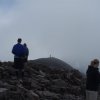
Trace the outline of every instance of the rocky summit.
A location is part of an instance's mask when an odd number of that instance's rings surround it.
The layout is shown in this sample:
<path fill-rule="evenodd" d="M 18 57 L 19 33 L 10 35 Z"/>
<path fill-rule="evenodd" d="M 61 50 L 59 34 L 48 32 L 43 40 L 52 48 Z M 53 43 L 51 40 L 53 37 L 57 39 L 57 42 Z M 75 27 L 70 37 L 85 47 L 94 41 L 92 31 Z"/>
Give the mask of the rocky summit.
<path fill-rule="evenodd" d="M 79 71 L 72 68 L 70 69 L 72 70 L 68 70 L 64 68 L 60 69 L 62 68 L 59 69 L 56 67 L 52 69 L 53 68 L 48 67 L 48 65 L 44 63 L 35 63 L 35 61 L 30 61 L 26 64 L 25 65 L 24 74 L 24 78 L 22 79 L 18 79 L 17 80 L 15 72 L 17 70 L 13 68 L 13 62 L 0 62 L 0 100 L 84 100 L 84 87 L 82 74 Z"/>

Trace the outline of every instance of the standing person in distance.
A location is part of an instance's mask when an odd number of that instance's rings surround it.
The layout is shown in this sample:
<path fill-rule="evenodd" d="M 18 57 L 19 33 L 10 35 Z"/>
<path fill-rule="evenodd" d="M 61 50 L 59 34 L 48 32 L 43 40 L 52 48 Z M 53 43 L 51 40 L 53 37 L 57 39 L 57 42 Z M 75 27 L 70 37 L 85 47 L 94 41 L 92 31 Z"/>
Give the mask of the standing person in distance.
<path fill-rule="evenodd" d="M 12 52 L 14 55 L 14 67 L 16 70 L 16 75 L 18 79 L 23 77 L 23 73 L 24 65 L 23 58 L 25 54 L 25 50 L 23 45 L 21 44 L 22 40 L 21 38 L 18 38 L 17 42 L 18 43 L 13 46 Z"/>
<path fill-rule="evenodd" d="M 98 91 L 100 82 L 100 78 L 99 67 L 98 69 L 99 65 L 99 60 L 97 59 L 93 59 L 95 60 L 91 61 L 91 63 L 88 68 L 86 74 L 87 78 L 86 83 L 86 100 L 97 100 L 98 95 Z"/>
<path fill-rule="evenodd" d="M 28 61 L 29 51 L 29 50 L 26 43 L 23 44 L 23 45 L 25 49 L 25 51 L 24 62 L 27 62 Z"/>

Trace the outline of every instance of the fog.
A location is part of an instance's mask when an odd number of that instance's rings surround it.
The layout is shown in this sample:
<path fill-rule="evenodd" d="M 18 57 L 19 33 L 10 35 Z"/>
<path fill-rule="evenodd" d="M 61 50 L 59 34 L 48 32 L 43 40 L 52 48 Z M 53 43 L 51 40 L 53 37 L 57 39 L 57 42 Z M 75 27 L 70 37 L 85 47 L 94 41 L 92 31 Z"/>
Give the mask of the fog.
<path fill-rule="evenodd" d="M 0 47 L 1 45 L 0 52 L 0 60 L 3 61 L 13 61 L 13 56 L 11 52 L 13 45 L 17 43 L 17 38 L 21 37 L 23 39 L 23 43 L 27 43 L 28 47 L 30 51 L 29 59 L 34 59 L 48 57 L 50 56 L 50 54 L 54 57 L 61 59 L 70 64 L 74 67 L 81 70 L 81 71 L 85 71 L 88 65 L 92 59 L 96 58 L 100 59 L 100 27 L 99 29 L 100 23 L 100 15 L 99 11 L 100 7 L 100 1 L 98 0 L 1 0 L 0 3 Z"/>

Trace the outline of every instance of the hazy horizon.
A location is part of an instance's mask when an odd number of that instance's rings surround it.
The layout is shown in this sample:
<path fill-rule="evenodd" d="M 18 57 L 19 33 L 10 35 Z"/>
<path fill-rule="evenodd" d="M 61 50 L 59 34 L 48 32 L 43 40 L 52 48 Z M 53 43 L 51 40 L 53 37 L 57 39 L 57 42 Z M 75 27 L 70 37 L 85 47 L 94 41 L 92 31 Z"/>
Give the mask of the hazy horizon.
<path fill-rule="evenodd" d="M 0 54 L 0 60 L 3 61 L 13 61 L 13 56 L 11 52 L 13 45 L 17 43 L 17 40 L 19 37 L 23 39 L 22 43 L 27 43 L 28 46 L 30 51 L 29 59 L 33 59 L 49 57 L 51 55 L 50 54 L 54 57 L 61 59 L 70 64 L 76 68 L 85 71 L 88 65 L 92 59 L 96 58 L 100 59 L 100 27 L 99 29 L 100 23 L 100 12 L 99 14 L 100 5 L 99 7 L 100 1 L 98 0 L 68 0 L 36 0 L 0 0 L 0 47 L 1 45 Z"/>

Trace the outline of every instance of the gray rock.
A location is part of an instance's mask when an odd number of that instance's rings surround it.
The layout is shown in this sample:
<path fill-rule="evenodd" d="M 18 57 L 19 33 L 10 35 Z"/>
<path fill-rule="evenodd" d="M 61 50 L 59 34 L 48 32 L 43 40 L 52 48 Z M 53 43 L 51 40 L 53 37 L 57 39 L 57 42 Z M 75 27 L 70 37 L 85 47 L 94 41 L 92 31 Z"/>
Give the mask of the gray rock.
<path fill-rule="evenodd" d="M 31 90 L 27 92 L 28 100 L 39 100 L 39 96 Z"/>
<path fill-rule="evenodd" d="M 8 89 L 4 88 L 0 88 L 0 100 L 6 99 L 7 97 Z"/>

